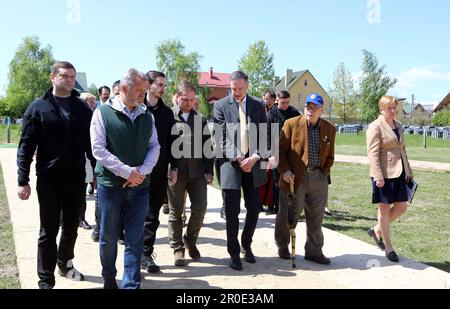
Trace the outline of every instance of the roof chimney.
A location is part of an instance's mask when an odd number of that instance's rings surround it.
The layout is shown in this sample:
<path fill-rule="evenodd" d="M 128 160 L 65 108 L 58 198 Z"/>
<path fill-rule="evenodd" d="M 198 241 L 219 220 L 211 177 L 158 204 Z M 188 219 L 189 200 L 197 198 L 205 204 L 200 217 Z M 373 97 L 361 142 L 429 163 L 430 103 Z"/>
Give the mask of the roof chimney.
<path fill-rule="evenodd" d="M 293 72 L 292 70 L 288 68 L 289 69 L 286 69 L 285 83 L 285 87 L 287 88 L 290 81 L 292 77 Z"/>
<path fill-rule="evenodd" d="M 210 67 L 209 72 L 209 79 L 212 79 L 213 77 L 213 67 Z"/>

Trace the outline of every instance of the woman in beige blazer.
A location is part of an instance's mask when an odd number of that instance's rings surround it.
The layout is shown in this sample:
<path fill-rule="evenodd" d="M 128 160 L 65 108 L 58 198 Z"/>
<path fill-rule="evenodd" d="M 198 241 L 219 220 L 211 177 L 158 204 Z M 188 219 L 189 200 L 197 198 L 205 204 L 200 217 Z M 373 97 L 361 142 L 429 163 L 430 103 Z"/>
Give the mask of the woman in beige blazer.
<path fill-rule="evenodd" d="M 390 235 L 390 224 L 406 212 L 408 199 L 407 197 L 406 184 L 412 176 L 410 165 L 406 153 L 404 141 L 402 124 L 395 119 L 397 112 L 398 101 L 393 97 L 389 96 L 383 96 L 379 102 L 379 109 L 381 114 L 378 119 L 371 123 L 367 132 L 367 148 L 370 167 L 370 174 L 372 181 L 372 203 L 378 204 L 378 223 L 375 227 L 368 230 L 368 234 L 373 237 L 379 247 L 385 250 L 387 258 L 391 261 L 398 262 L 399 258 L 393 248 Z M 391 208 L 391 204 L 395 205 Z"/>

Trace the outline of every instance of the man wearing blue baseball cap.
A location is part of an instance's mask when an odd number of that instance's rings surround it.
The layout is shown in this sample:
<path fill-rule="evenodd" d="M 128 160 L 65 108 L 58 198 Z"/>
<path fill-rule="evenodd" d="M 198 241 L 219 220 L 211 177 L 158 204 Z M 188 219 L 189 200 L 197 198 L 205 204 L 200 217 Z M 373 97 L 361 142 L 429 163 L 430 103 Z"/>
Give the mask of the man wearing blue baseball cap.
<path fill-rule="evenodd" d="M 288 247 L 290 239 L 289 228 L 295 228 L 304 208 L 307 227 L 307 240 L 305 246 L 305 259 L 316 263 L 328 265 L 330 261 L 322 252 L 323 242 L 322 223 L 328 196 L 328 184 L 327 177 L 330 173 L 330 169 L 334 162 L 334 146 L 336 130 L 330 122 L 320 118 L 323 109 L 324 101 L 320 94 L 314 93 L 305 98 L 304 115 L 287 120 L 283 126 L 280 143 L 279 171 L 282 176 L 279 209 L 275 226 L 275 240 L 278 247 L 278 256 L 283 259 L 289 259 L 290 255 Z M 289 210 L 288 203 L 289 184 L 294 179 L 295 197 L 291 210 Z"/>

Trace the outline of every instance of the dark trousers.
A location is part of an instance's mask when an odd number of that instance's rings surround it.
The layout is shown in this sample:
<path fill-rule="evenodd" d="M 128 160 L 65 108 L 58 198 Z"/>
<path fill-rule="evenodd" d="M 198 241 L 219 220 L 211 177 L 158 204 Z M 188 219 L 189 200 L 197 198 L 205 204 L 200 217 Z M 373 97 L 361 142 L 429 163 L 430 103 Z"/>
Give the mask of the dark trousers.
<path fill-rule="evenodd" d="M 70 175 L 64 174 L 60 175 L 42 176 L 38 176 L 37 181 L 37 193 L 40 210 L 40 233 L 38 243 L 37 269 L 40 280 L 40 284 L 49 284 L 54 286 L 55 282 L 54 273 L 56 264 L 61 267 L 66 265 L 66 262 L 74 258 L 74 248 L 77 237 L 77 233 L 79 218 L 80 206 L 82 202 L 85 174 Z M 62 213 L 62 225 L 60 241 L 57 248 L 56 239 L 59 229 L 61 211 Z"/>
<path fill-rule="evenodd" d="M 149 256 L 153 253 L 156 236 L 156 232 L 160 224 L 159 218 L 160 210 L 163 205 L 167 199 L 167 186 L 168 188 L 167 177 L 162 177 L 158 179 L 154 179 L 152 174 L 152 179 L 150 187 L 149 207 L 144 226 L 144 249 L 143 253 L 145 256 Z"/>
<path fill-rule="evenodd" d="M 85 214 L 87 207 L 86 197 L 87 183 L 84 183 L 83 192 L 84 192 L 82 201 L 80 209 L 79 220 L 85 220 Z"/>
<path fill-rule="evenodd" d="M 273 169 L 272 170 L 272 177 L 274 182 L 273 191 L 273 202 L 275 207 L 278 207 L 279 201 L 279 197 L 280 187 L 279 189 L 280 174 L 277 168 Z"/>
<path fill-rule="evenodd" d="M 242 186 L 247 213 L 241 238 L 242 247 L 247 248 L 251 246 L 252 240 L 257 224 L 260 206 L 261 206 L 259 194 L 259 189 L 254 187 L 253 178 L 252 173 L 242 173 Z M 239 256 L 240 251 L 240 247 L 238 239 L 239 225 L 239 220 L 241 192 L 240 190 L 233 190 L 223 189 L 224 196 L 226 220 L 227 240 L 227 250 L 231 257 Z"/>

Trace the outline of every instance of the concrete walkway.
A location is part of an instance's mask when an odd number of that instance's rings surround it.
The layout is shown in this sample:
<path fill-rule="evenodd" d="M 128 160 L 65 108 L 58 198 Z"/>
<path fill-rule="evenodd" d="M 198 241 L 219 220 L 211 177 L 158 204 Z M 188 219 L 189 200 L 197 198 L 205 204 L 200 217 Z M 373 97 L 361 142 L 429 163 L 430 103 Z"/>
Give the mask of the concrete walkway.
<path fill-rule="evenodd" d="M 435 171 L 440 172 L 446 172 L 450 173 L 450 164 L 448 163 L 429 162 L 425 161 L 421 161 L 409 160 L 412 169 L 415 170 Z M 348 163 L 369 165 L 368 157 L 359 156 L 339 155 L 335 155 L 335 162 Z"/>
<path fill-rule="evenodd" d="M 450 288 L 450 274 L 420 263 L 401 257 L 401 263 L 391 263 L 384 256 L 384 252 L 379 250 L 374 246 L 324 228 L 325 243 L 324 252 L 332 261 L 331 266 L 322 266 L 304 260 L 305 224 L 301 222 L 297 229 L 297 269 L 292 269 L 290 261 L 278 259 L 274 239 L 274 216 L 261 215 L 259 220 L 252 247 L 257 259 L 257 264 L 249 264 L 243 261 L 244 269 L 241 273 L 228 268 L 229 258 L 226 249 L 225 221 L 220 218 L 221 192 L 209 186 L 208 191 L 208 210 L 199 240 L 199 249 L 203 258 L 198 262 L 189 261 L 188 267 L 181 268 L 173 266 L 173 254 L 168 244 L 167 215 L 161 214 L 161 225 L 158 231 L 156 250 L 157 255 L 156 262 L 163 268 L 161 273 L 152 275 L 142 272 L 142 288 L 151 289 L 196 289 L 213 288 L 242 289 L 270 289 L 287 288 L 291 289 L 330 288 Z M 16 192 L 16 149 L 0 149 L 0 156 L 13 226 L 16 251 L 22 288 L 37 288 L 36 259 L 39 222 L 37 197 L 34 189 L 29 201 L 19 201 Z M 56 288 L 80 289 L 101 288 L 102 284 L 98 247 L 90 238 L 90 232 L 80 228 L 75 250 L 74 265 L 87 277 L 85 282 L 73 282 L 56 275 Z M 123 246 L 119 246 L 117 279 L 121 279 L 123 266 Z M 92 225 L 94 221 L 94 200 L 88 200 L 87 219 Z M 31 187 L 35 189 L 35 178 L 32 176 Z"/>

